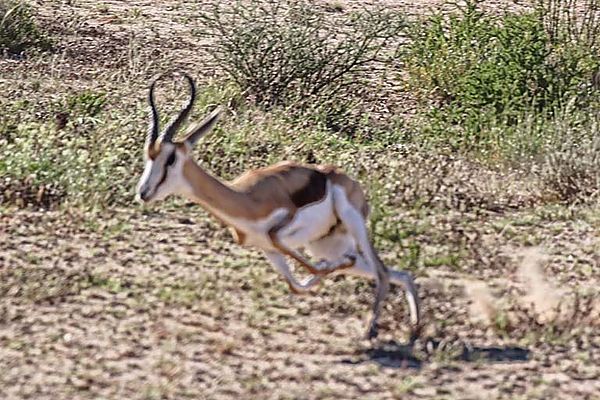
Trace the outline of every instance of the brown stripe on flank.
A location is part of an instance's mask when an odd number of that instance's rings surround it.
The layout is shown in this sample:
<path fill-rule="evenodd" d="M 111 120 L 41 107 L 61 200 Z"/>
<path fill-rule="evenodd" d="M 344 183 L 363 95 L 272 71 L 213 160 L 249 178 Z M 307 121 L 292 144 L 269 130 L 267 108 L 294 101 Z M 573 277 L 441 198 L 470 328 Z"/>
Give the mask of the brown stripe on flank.
<path fill-rule="evenodd" d="M 307 183 L 302 187 L 291 194 L 291 199 L 295 206 L 299 208 L 311 203 L 319 201 L 325 197 L 327 186 L 327 179 L 325 175 L 319 171 L 313 170 L 310 173 Z"/>

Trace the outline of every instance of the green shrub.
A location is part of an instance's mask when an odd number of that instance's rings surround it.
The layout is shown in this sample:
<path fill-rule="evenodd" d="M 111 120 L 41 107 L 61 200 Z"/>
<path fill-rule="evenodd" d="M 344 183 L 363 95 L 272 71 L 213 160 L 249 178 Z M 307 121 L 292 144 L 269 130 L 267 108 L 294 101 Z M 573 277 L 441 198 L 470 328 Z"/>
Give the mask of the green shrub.
<path fill-rule="evenodd" d="M 411 87 L 426 105 L 429 135 L 441 135 L 455 147 L 466 148 L 486 148 L 494 138 L 489 135 L 491 128 L 517 126 L 531 115 L 550 116 L 557 110 L 574 101 L 578 107 L 588 107 L 596 93 L 592 88 L 591 77 L 600 67 L 600 39 L 590 33 L 600 29 L 600 22 L 588 17 L 573 22 L 574 15 L 564 13 L 569 0 L 539 0 L 534 10 L 520 14 L 506 13 L 499 16 L 488 13 L 480 7 L 481 1 L 470 0 L 449 17 L 440 12 L 413 25 L 410 30 L 410 40 L 404 52 Z M 587 11 L 597 9 L 598 0 L 588 0 Z M 575 31 L 571 26 L 574 22 L 581 28 Z"/>
<path fill-rule="evenodd" d="M 30 6 L 24 2 L 13 0 L 0 0 L 0 52 L 6 52 L 14 54 L 18 54 L 32 47 L 37 47 L 43 49 L 49 48 L 50 42 L 46 35 L 39 29 L 33 18 Z"/>
<path fill-rule="evenodd" d="M 351 118 L 352 111 L 360 101 L 368 68 L 377 60 L 383 58 L 386 44 L 390 39 L 396 38 L 403 26 L 403 20 L 396 14 L 381 11 L 355 12 L 338 18 L 310 2 L 285 0 L 270 2 L 250 0 L 223 7 L 216 2 L 212 9 L 200 15 L 204 33 L 210 36 L 214 41 L 210 54 L 218 66 L 222 68 L 252 102 L 268 109 L 277 106 L 286 108 L 287 113 L 317 116 L 327 126 L 335 130 L 342 130 Z"/>

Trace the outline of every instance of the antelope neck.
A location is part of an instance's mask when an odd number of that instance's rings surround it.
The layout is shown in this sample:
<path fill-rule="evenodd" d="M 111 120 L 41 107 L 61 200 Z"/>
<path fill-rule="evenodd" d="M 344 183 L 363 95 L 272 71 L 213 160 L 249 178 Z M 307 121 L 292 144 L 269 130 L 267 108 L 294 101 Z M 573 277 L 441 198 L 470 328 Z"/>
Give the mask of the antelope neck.
<path fill-rule="evenodd" d="M 183 167 L 183 175 L 189 183 L 192 189 L 191 200 L 199 203 L 205 207 L 210 212 L 219 218 L 225 218 L 229 217 L 238 218 L 252 218 L 252 200 L 244 193 L 238 191 L 228 185 L 210 174 L 192 160 L 187 160 Z"/>

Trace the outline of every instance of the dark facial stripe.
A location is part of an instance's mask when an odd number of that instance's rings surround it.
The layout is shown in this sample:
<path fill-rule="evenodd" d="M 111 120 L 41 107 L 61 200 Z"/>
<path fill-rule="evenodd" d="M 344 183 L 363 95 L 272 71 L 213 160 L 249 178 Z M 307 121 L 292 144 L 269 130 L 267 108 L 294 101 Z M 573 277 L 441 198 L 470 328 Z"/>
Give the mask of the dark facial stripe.
<path fill-rule="evenodd" d="M 173 151 L 169 156 L 167 160 L 165 165 L 168 167 L 174 164 L 176 156 L 175 155 L 175 151 Z"/>
<path fill-rule="evenodd" d="M 174 164 L 176 158 L 174 150 L 169 156 L 166 161 L 165 166 L 163 169 L 163 173 L 159 182 L 157 185 L 157 188 L 165 181 L 167 177 L 168 167 Z"/>

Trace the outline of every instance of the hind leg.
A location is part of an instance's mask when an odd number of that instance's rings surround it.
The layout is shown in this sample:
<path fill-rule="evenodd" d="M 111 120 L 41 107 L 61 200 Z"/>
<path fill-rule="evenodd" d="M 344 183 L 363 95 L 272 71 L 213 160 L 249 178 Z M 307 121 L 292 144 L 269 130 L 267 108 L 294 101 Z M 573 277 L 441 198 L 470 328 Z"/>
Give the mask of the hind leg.
<path fill-rule="evenodd" d="M 335 211 L 339 218 L 350 235 L 354 238 L 357 248 L 364 257 L 367 263 L 372 269 L 376 277 L 375 299 L 372 309 L 372 317 L 369 325 L 368 338 L 373 338 L 377 336 L 377 323 L 382 311 L 385 298 L 389 290 L 390 283 L 389 271 L 383 264 L 379 258 L 370 240 L 364 215 L 352 204 L 343 188 L 334 186 L 334 199 Z"/>
<path fill-rule="evenodd" d="M 311 256 L 328 260 L 338 260 L 346 256 L 353 256 L 355 259 L 354 265 L 350 268 L 335 271 L 334 274 L 350 275 L 375 280 L 377 279 L 376 272 L 357 249 L 356 242 L 352 236 L 348 234 L 343 227 L 339 227 L 330 235 L 310 244 L 305 248 Z M 418 325 L 420 318 L 420 312 L 419 299 L 414 281 L 410 273 L 403 271 L 389 269 L 390 283 L 400 286 L 404 289 L 407 302 L 409 306 L 412 324 Z"/>
<path fill-rule="evenodd" d="M 353 261 L 351 268 L 339 269 L 333 273 L 340 274 L 350 274 L 365 277 L 376 280 L 377 284 L 375 299 L 372 312 L 372 317 L 369 326 L 368 337 L 371 338 L 377 336 L 377 323 L 382 307 L 383 300 L 388 290 L 389 284 L 387 278 L 387 274 L 382 280 L 380 268 L 372 266 L 366 260 L 363 254 L 359 251 L 355 237 L 348 232 L 343 224 L 335 230 L 332 234 L 310 244 L 305 248 L 313 257 L 326 259 L 329 263 L 334 263 L 338 260 L 350 257 Z"/>
<path fill-rule="evenodd" d="M 389 273 L 390 283 L 395 285 L 400 286 L 404 289 L 406 300 L 409 306 L 411 322 L 416 327 L 420 321 L 420 303 L 415 283 L 411 274 L 405 271 L 394 270 L 388 268 Z M 376 273 L 370 265 L 366 261 L 362 255 L 358 255 L 353 267 L 348 269 L 336 271 L 336 274 L 340 274 L 356 276 L 375 280 L 377 278 Z"/>

